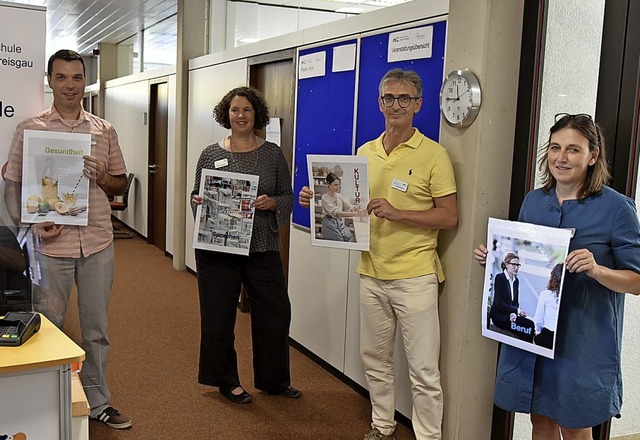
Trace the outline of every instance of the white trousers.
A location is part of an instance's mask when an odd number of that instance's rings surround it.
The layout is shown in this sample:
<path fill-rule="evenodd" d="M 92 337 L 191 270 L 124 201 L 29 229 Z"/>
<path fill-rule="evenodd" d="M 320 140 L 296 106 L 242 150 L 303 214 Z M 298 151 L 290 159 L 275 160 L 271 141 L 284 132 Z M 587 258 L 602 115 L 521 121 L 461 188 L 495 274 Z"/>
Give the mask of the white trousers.
<path fill-rule="evenodd" d="M 399 323 L 408 365 L 413 403 L 412 420 L 416 440 L 441 440 L 443 401 L 439 368 L 440 334 L 438 308 L 438 283 L 435 274 L 414 278 L 387 281 L 360 275 L 360 331 L 361 354 L 369 390 L 372 407 L 372 427 L 389 436 L 395 429 L 395 375 L 393 361 L 396 328 Z"/>

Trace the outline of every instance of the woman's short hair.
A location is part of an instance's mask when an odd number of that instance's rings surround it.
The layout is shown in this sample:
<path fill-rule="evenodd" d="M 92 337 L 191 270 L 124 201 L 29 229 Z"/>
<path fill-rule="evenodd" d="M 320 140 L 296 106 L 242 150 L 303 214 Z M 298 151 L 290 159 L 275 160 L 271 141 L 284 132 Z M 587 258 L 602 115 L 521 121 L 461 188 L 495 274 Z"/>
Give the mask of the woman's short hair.
<path fill-rule="evenodd" d="M 326 181 L 328 185 L 337 180 L 340 181 L 342 180 L 334 173 L 332 172 L 329 172 L 326 177 Z"/>
<path fill-rule="evenodd" d="M 508 264 L 515 259 L 519 259 L 518 255 L 512 252 L 510 252 L 505 255 L 501 264 L 501 266 L 502 270 L 506 270 Z"/>
<path fill-rule="evenodd" d="M 561 263 L 557 263 L 553 268 L 550 273 L 550 275 L 547 286 L 547 290 L 558 293 L 560 289 L 563 267 L 565 266 Z"/>
<path fill-rule="evenodd" d="M 379 96 L 383 95 L 383 86 L 390 82 L 399 82 L 415 86 L 414 87 L 416 92 L 415 97 L 422 97 L 423 89 L 423 84 L 419 75 L 414 70 L 403 70 L 398 67 L 387 72 L 382 78 L 379 84 Z"/>
<path fill-rule="evenodd" d="M 236 96 L 240 96 L 244 97 L 249 101 L 253 108 L 255 115 L 254 129 L 258 130 L 264 128 L 269 122 L 269 112 L 268 105 L 259 91 L 251 87 L 238 87 L 229 91 L 214 108 L 213 113 L 214 119 L 223 127 L 227 129 L 231 128 L 229 113 L 231 102 Z"/>
<path fill-rule="evenodd" d="M 598 150 L 599 153 L 594 164 L 588 167 L 587 174 L 585 181 L 577 194 L 578 200 L 583 200 L 592 195 L 599 194 L 602 190 L 602 186 L 608 183 L 611 177 L 608 167 L 606 155 L 605 140 L 601 129 L 589 115 L 583 114 L 575 114 L 577 115 L 566 114 L 558 119 L 554 125 L 550 129 L 549 139 L 543 149 L 543 153 L 538 160 L 538 166 L 541 173 L 541 178 L 543 186 L 543 190 L 546 191 L 556 186 L 556 180 L 551 173 L 547 159 L 551 136 L 557 132 L 564 129 L 569 128 L 574 130 L 583 136 L 588 140 L 590 153 Z"/>

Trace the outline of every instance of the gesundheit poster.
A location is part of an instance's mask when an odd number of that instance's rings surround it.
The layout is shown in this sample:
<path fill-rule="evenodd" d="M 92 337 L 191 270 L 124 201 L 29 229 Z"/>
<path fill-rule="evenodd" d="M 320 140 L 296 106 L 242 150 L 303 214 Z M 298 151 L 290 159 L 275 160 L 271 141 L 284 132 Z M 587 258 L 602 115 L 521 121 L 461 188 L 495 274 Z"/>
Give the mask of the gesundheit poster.
<path fill-rule="evenodd" d="M 83 174 L 84 166 L 83 155 L 91 155 L 91 135 L 87 134 L 32 130 L 24 130 L 24 137 L 22 186 L 21 221 L 25 223 L 40 223 L 53 220 L 56 224 L 86 226 L 88 222 L 88 205 L 89 179 Z"/>
<path fill-rule="evenodd" d="M 255 209 L 254 205 L 257 195 L 259 177 L 254 175 L 227 172 L 215 170 L 203 169 L 202 172 L 199 192 L 203 199 L 196 212 L 193 242 L 193 248 L 245 255 L 249 255 Z"/>
<path fill-rule="evenodd" d="M 314 194 L 310 209 L 311 245 L 318 246 L 368 251 L 370 240 L 370 218 L 366 210 L 369 199 L 368 166 L 366 157 L 338 155 L 307 155 L 307 159 L 310 187 Z"/>
<path fill-rule="evenodd" d="M 555 344 L 555 333 L 565 272 L 564 263 L 568 254 L 569 244 L 573 231 L 569 229 L 560 229 L 518 222 L 489 218 L 487 244 L 488 251 L 485 270 L 482 316 L 482 335 L 489 338 L 550 358 L 554 358 Z"/>

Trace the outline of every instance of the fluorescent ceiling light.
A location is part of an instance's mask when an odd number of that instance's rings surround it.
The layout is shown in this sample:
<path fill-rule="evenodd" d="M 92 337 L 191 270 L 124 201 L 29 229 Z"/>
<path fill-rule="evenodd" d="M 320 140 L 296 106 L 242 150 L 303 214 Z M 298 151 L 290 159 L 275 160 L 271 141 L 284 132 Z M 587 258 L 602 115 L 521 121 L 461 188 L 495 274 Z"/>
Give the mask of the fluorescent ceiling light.
<path fill-rule="evenodd" d="M 256 38 L 240 38 L 238 41 L 241 43 L 246 43 L 244 44 L 250 43 L 254 43 L 260 41 L 260 39 Z"/>
<path fill-rule="evenodd" d="M 369 1 L 364 1 L 364 4 L 373 6 L 384 7 L 392 6 L 403 3 L 404 3 L 410 0 L 367 0 Z"/>
<path fill-rule="evenodd" d="M 365 8 L 353 7 L 344 7 L 335 10 L 336 13 L 345 13 L 358 14 L 363 12 Z"/>

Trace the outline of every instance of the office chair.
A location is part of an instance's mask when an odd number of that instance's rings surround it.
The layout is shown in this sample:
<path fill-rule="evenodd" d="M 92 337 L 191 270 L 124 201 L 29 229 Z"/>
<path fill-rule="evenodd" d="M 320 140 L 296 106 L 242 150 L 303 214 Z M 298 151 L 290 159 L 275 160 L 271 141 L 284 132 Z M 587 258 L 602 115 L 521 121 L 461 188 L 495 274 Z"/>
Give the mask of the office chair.
<path fill-rule="evenodd" d="M 134 180 L 134 173 L 129 173 L 127 177 L 127 184 L 124 192 L 122 196 L 119 200 L 112 198 L 109 199 L 110 206 L 112 211 L 123 211 L 127 209 L 128 205 L 129 192 L 131 187 L 131 185 Z M 114 234 L 114 238 L 130 239 L 133 238 L 132 234 L 128 231 L 121 231 L 117 226 L 113 225 Z M 113 216 L 112 218 L 112 224 L 113 222 Z"/>

